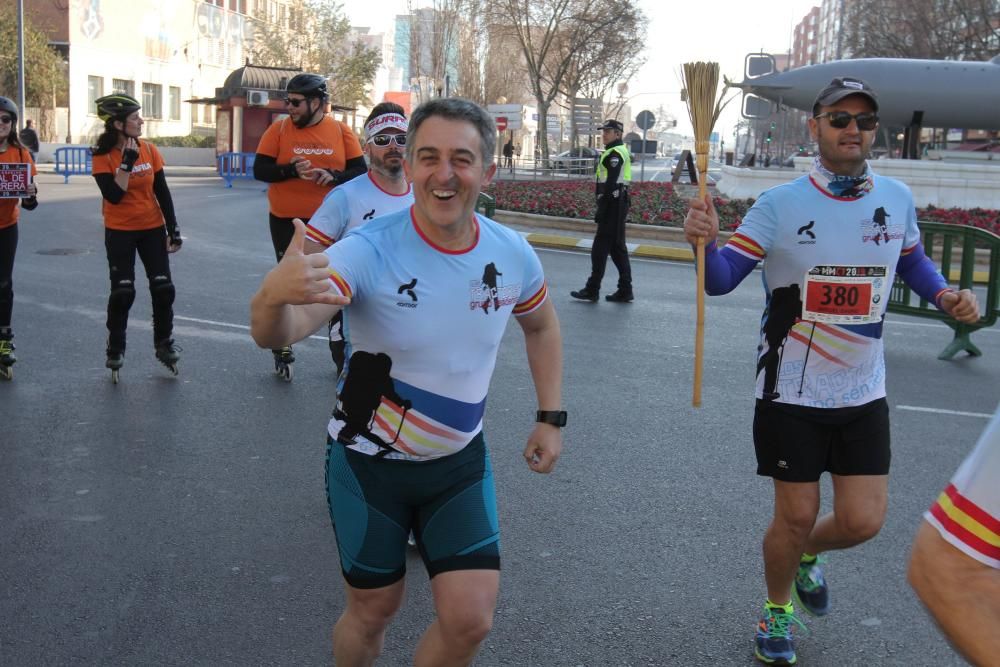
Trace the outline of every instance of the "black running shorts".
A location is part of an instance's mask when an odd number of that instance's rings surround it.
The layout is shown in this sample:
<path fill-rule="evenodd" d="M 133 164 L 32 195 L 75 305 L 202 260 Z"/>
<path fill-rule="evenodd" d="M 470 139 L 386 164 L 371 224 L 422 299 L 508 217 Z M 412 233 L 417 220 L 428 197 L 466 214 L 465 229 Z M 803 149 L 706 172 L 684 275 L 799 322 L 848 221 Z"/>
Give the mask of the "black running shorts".
<path fill-rule="evenodd" d="M 887 400 L 882 398 L 861 406 L 827 409 L 804 407 L 757 400 L 753 428 L 754 442 L 758 466 L 757 474 L 788 482 L 816 482 L 824 471 L 839 475 L 887 475 L 890 467 L 890 434 Z"/>

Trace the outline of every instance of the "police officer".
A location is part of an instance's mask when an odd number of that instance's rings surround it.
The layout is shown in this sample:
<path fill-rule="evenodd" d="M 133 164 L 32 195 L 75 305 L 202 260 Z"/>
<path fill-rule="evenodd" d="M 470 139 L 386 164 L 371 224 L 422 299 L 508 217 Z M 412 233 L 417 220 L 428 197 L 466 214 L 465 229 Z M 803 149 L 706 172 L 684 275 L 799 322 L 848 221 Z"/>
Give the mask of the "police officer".
<path fill-rule="evenodd" d="M 628 188 L 631 178 L 631 161 L 629 152 L 622 142 L 623 125 L 619 120 L 609 119 L 600 127 L 605 148 L 599 159 L 596 170 L 596 189 L 597 205 L 595 217 L 597 228 L 591 251 L 592 271 L 583 289 L 571 292 L 571 297 L 595 303 L 599 297 L 600 287 L 609 254 L 619 273 L 617 290 L 605 297 L 607 301 L 627 303 L 633 300 L 630 264 L 625 239 L 625 227 L 630 204 Z"/>

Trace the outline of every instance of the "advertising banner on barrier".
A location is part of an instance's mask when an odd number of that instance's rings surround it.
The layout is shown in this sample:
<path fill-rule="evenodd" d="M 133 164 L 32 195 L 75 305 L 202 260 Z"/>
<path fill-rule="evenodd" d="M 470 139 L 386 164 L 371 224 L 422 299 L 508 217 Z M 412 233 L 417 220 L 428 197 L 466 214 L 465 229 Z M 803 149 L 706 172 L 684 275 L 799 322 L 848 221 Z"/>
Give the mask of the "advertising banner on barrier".
<path fill-rule="evenodd" d="M 20 198 L 28 196 L 28 187 L 30 183 L 30 165 L 27 163 L 0 163 L 0 198 Z"/>

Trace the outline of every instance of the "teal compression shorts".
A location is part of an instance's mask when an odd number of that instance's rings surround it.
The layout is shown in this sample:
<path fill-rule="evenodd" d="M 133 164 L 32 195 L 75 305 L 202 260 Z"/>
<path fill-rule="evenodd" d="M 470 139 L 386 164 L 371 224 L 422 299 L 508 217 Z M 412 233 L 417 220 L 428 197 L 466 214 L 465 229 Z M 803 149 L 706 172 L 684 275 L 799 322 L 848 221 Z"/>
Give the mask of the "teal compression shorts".
<path fill-rule="evenodd" d="M 331 518 L 337 539 L 342 571 L 347 583 L 356 588 L 378 588 L 393 584 L 405 575 L 407 540 L 410 530 L 414 533 L 420 554 L 431 578 L 441 572 L 474 569 L 500 569 L 499 528 L 491 463 L 480 432 L 463 450 L 451 455 L 427 461 L 406 461 L 378 458 L 351 450 L 328 438 L 326 465 L 326 487 Z"/>

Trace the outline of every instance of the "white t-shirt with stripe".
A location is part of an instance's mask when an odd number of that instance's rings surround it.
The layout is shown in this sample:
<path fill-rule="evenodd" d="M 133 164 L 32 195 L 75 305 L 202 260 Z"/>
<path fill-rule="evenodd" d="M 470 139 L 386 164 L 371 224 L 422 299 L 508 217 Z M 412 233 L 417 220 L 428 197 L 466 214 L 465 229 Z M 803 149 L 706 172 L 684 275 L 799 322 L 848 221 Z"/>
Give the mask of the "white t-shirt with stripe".
<path fill-rule="evenodd" d="M 324 199 L 322 203 L 310 219 L 306 227 L 306 238 L 326 248 L 342 238 L 349 231 L 379 216 L 407 208 L 413 204 L 412 188 L 408 187 L 407 192 L 401 195 L 395 195 L 384 190 L 374 181 L 370 172 L 333 189 Z"/>

